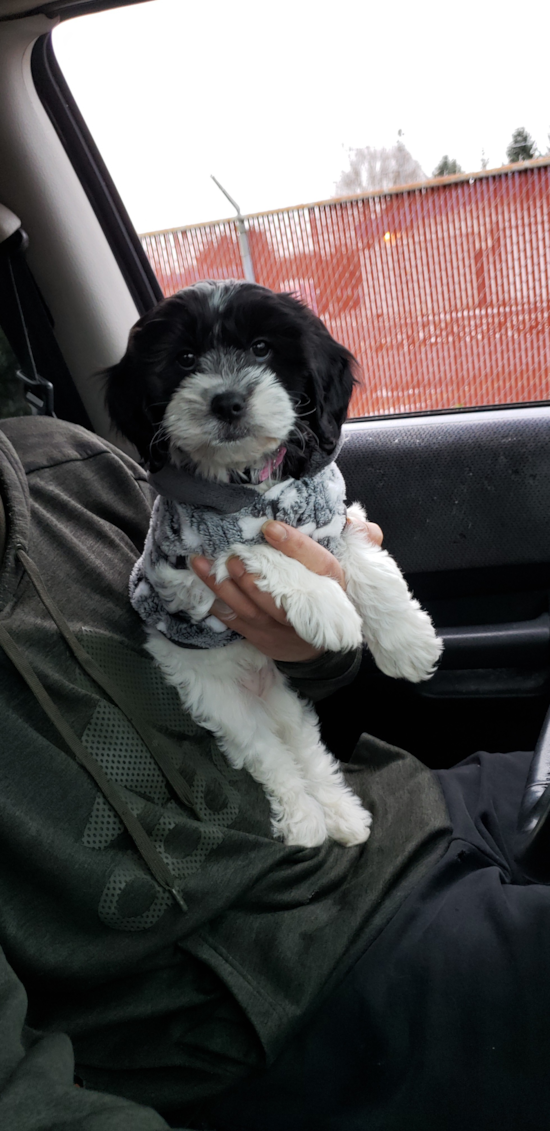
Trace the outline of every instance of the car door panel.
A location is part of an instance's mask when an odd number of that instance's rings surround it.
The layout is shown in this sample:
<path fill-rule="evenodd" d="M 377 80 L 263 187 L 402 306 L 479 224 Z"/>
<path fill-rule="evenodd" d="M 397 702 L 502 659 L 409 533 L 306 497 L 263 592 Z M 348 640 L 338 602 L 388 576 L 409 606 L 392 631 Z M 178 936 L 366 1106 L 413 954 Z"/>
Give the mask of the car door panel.
<path fill-rule="evenodd" d="M 346 424 L 345 442 L 338 460 L 348 486 L 348 498 L 364 503 L 369 515 L 383 527 L 389 548 L 406 573 L 451 570 L 550 561 L 550 406 L 531 407 L 362 421 Z"/>
<path fill-rule="evenodd" d="M 492 749 L 532 748 L 540 728 L 550 693 L 550 405 L 520 408 L 360 421 L 347 424 L 339 463 L 347 483 L 349 501 L 359 501 L 384 531 L 386 547 L 402 568 L 413 592 L 430 613 L 446 647 L 438 670 L 432 679 L 416 686 L 381 675 L 367 654 L 353 691 L 343 692 L 338 703 L 319 709 L 327 743 L 350 754 L 357 736 L 364 728 L 391 742 L 407 747 L 431 765 L 449 765 L 481 747 Z"/>

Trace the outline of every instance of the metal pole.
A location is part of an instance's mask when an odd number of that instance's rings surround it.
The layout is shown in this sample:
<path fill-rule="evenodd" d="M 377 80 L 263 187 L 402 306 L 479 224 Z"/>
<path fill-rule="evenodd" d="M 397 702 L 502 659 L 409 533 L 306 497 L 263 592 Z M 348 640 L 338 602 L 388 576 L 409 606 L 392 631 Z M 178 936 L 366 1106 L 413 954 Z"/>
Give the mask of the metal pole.
<path fill-rule="evenodd" d="M 213 174 L 211 174 L 211 178 L 220 190 L 230 202 L 235 209 L 237 214 L 236 220 L 243 271 L 246 280 L 250 282 L 256 282 L 246 227 L 244 218 L 241 213 L 239 205 L 234 200 Z"/>

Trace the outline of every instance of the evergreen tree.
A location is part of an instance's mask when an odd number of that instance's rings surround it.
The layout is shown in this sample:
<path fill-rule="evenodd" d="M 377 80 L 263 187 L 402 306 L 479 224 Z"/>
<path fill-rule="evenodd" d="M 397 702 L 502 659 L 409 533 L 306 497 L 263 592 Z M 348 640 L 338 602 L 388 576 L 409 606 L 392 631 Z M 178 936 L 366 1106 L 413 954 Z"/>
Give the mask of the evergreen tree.
<path fill-rule="evenodd" d="M 440 160 L 433 172 L 434 177 L 446 176 L 463 172 L 461 167 L 455 158 L 450 158 L 446 153 Z"/>
<path fill-rule="evenodd" d="M 513 132 L 512 139 L 507 148 L 506 153 L 509 163 L 513 163 L 531 159 L 537 156 L 537 150 L 536 143 L 524 127 L 519 127 Z"/>

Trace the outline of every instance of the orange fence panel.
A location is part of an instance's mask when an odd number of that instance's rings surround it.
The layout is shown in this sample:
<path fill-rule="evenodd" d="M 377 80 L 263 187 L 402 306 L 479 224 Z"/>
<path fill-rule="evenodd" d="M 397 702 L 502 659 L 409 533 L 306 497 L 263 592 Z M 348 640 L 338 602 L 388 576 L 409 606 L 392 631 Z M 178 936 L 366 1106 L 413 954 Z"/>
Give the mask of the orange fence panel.
<path fill-rule="evenodd" d="M 353 396 L 351 416 L 396 413 L 550 400 L 550 157 L 468 177 L 458 176 L 396 190 L 247 216 L 245 220 L 256 281 L 276 291 L 294 292 L 321 317 L 332 334 L 350 349 L 360 363 L 364 380 Z M 228 220 L 141 236 L 143 245 L 166 296 L 200 279 L 244 278 L 236 222 Z"/>

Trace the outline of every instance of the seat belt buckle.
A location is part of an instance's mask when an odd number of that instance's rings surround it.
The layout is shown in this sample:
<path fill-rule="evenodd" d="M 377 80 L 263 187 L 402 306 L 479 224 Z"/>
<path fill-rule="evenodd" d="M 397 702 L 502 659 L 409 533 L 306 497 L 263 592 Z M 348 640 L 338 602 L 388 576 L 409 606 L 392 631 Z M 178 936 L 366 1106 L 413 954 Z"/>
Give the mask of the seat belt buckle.
<path fill-rule="evenodd" d="M 54 389 L 51 382 L 43 378 L 37 373 L 32 377 L 27 376 L 20 367 L 16 371 L 16 375 L 26 388 L 24 395 L 25 399 L 30 406 L 33 415 L 46 415 L 51 417 L 55 417 L 54 406 Z"/>

